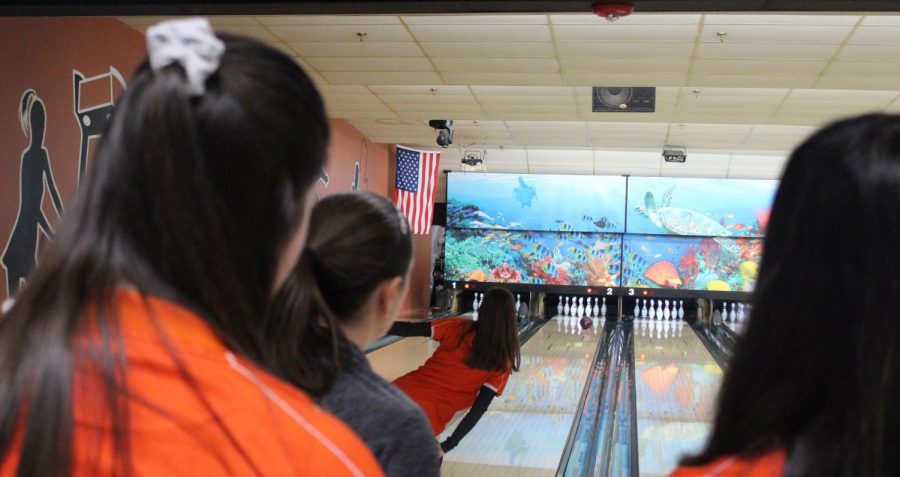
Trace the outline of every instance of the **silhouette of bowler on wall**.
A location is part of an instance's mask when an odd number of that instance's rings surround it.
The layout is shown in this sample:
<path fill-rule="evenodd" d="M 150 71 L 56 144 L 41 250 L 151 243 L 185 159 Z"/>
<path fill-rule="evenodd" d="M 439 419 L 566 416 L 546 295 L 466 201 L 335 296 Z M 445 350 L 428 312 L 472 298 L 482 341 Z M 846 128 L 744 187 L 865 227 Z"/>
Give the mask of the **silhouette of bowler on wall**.
<path fill-rule="evenodd" d="M 31 139 L 30 144 L 22 154 L 20 168 L 20 200 L 17 218 L 2 257 L 2 263 L 7 273 L 7 286 L 10 297 L 16 292 L 25 278 L 36 264 L 38 232 L 40 228 L 47 237 L 52 236 L 52 228 L 43 213 L 42 206 L 45 185 L 50 194 L 55 210 L 60 217 L 63 212 L 63 206 L 52 174 L 48 151 L 43 147 L 46 128 L 46 111 L 42 101 L 32 89 L 25 91 L 20 102 L 19 117 L 23 132 Z"/>

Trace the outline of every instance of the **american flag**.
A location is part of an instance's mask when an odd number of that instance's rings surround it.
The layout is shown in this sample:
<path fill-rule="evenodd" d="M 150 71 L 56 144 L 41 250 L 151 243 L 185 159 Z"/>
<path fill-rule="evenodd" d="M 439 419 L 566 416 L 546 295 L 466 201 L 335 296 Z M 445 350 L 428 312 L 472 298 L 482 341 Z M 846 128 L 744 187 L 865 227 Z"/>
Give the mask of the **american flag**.
<path fill-rule="evenodd" d="M 412 234 L 428 234 L 431 230 L 434 206 L 435 185 L 440 156 L 439 152 L 420 151 L 398 146 L 395 149 L 397 162 L 394 201 L 400 211 L 406 215 L 410 223 Z"/>

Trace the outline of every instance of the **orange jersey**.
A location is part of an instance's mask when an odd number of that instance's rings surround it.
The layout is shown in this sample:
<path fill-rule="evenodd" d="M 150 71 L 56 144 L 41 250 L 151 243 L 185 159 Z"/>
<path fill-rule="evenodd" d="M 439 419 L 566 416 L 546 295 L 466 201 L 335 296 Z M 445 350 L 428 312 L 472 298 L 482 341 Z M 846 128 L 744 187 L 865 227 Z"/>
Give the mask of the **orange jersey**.
<path fill-rule="evenodd" d="M 466 363 L 470 355 L 473 336 L 468 336 L 460 342 L 460 338 L 472 325 L 471 321 L 460 318 L 453 318 L 432 322 L 432 339 L 440 343 L 439 347 L 423 366 L 397 379 L 393 382 L 422 408 L 429 420 L 435 435 L 439 435 L 457 412 L 471 407 L 480 389 L 484 385 L 496 391 L 497 395 L 502 394 L 510 374 L 510 369 L 499 371 L 489 371 L 470 368 Z"/>
<path fill-rule="evenodd" d="M 735 456 L 721 458 L 712 463 L 697 467 L 678 467 L 669 477 L 780 477 L 783 472 L 786 456 L 783 450 L 777 450 L 759 456 L 746 458 Z"/>
<path fill-rule="evenodd" d="M 194 313 L 172 303 L 128 291 L 116 293 L 116 303 L 127 360 L 126 377 L 130 395 L 127 401 L 130 423 L 129 439 L 134 476 L 184 475 L 189 476 L 302 476 L 382 476 L 382 471 L 366 445 L 340 421 L 319 408 L 303 393 L 230 352 L 207 323 Z M 76 368 L 73 390 L 74 413 L 73 476 L 109 475 L 113 472 L 112 439 L 100 380 L 89 365 Z M 0 466 L 0 476 L 14 476 L 22 440 L 21 435 Z M 189 385 L 173 356 L 173 352 L 195 384 Z M 78 340 L 91 346 L 95 340 Z"/>

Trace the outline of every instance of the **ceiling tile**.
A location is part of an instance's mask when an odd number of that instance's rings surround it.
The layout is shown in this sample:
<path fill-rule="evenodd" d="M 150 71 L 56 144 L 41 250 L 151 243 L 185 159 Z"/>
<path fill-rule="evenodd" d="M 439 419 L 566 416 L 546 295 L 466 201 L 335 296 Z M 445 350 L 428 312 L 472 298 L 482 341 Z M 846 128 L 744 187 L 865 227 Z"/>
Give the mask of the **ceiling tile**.
<path fill-rule="evenodd" d="M 306 61 L 310 63 L 314 68 L 320 72 L 374 71 L 389 72 L 429 72 L 434 70 L 430 62 L 423 57 L 368 58 L 370 57 L 348 58 L 306 57 Z"/>
<path fill-rule="evenodd" d="M 416 39 L 423 42 L 433 41 L 452 42 L 488 42 L 492 41 L 509 42 L 546 42 L 551 40 L 549 28 L 545 25 L 450 25 L 442 24 L 422 26 L 413 25 L 409 27 Z"/>
<path fill-rule="evenodd" d="M 559 150 L 537 149 L 527 149 L 527 159 L 529 166 L 577 165 L 593 167 L 593 149 L 575 149 Z"/>
<path fill-rule="evenodd" d="M 718 59 L 716 60 L 694 60 L 693 73 L 698 74 L 706 74 L 751 75 L 756 74 L 777 75 L 819 75 L 827 65 L 827 61 L 807 60 L 738 60 Z"/>
<path fill-rule="evenodd" d="M 701 18 L 700 14 L 651 14 L 638 12 L 628 16 L 620 18 L 616 21 L 616 25 L 640 25 L 644 24 L 655 25 L 698 24 Z M 607 23 L 605 19 L 599 18 L 591 13 L 585 13 L 583 14 L 572 14 L 550 15 L 550 22 L 557 25 L 594 25 Z"/>
<path fill-rule="evenodd" d="M 895 76 L 900 75 L 900 62 L 854 62 L 838 61 L 830 64 L 823 74 L 826 76 Z"/>
<path fill-rule="evenodd" d="M 603 59 L 588 57 L 568 57 L 560 59 L 562 70 L 567 73 L 574 73 L 589 72 L 600 73 L 613 71 L 619 74 L 630 74 L 687 73 L 690 65 L 688 60 L 684 59 Z"/>
<path fill-rule="evenodd" d="M 693 43 L 662 43 L 578 43 L 567 42 L 558 44 L 559 57 L 588 57 L 604 59 L 626 59 L 659 58 L 665 59 L 690 58 L 694 48 Z"/>
<path fill-rule="evenodd" d="M 418 45 L 412 41 L 406 42 L 363 42 L 354 41 L 350 42 L 294 42 L 289 44 L 292 50 L 301 56 L 324 57 L 406 57 L 425 56 Z"/>
<path fill-rule="evenodd" d="M 708 25 L 802 25 L 824 25 L 853 26 L 861 19 L 860 15 L 834 15 L 812 14 L 789 14 L 774 13 L 770 14 L 705 14 L 704 23 Z"/>
<path fill-rule="evenodd" d="M 564 84 L 575 86 L 684 86 L 687 82 L 687 74 L 672 73 L 660 74 L 612 73 L 567 73 L 562 74 Z"/>
<path fill-rule="evenodd" d="M 697 25 L 635 25 L 599 24 L 597 25 L 554 25 L 554 34 L 558 42 L 608 42 L 621 43 L 644 42 L 693 42 L 697 33 Z"/>
<path fill-rule="evenodd" d="M 484 58 L 556 57 L 553 43 L 548 41 L 544 42 L 530 42 L 526 41 L 516 42 L 501 42 L 497 41 L 487 42 L 421 42 L 422 47 L 428 55 L 433 57 Z"/>
<path fill-rule="evenodd" d="M 661 161 L 662 163 L 661 151 L 645 152 L 595 150 L 594 158 L 595 164 L 598 170 L 616 167 L 654 171 L 658 174 Z"/>
<path fill-rule="evenodd" d="M 268 42 L 277 42 L 279 39 L 263 26 L 223 26 L 216 28 L 216 31 L 232 33 L 233 34 L 246 36 Z"/>
<path fill-rule="evenodd" d="M 470 72 L 462 73 L 449 72 L 441 74 L 447 84 L 497 85 L 505 85 L 509 86 L 522 85 L 536 85 L 540 86 L 547 85 L 561 85 L 562 79 L 560 73 L 520 73 L 516 74 L 489 72 Z"/>
<path fill-rule="evenodd" d="M 830 45 L 795 43 L 780 44 L 762 43 L 742 43 L 728 42 L 710 43 L 700 43 L 695 57 L 699 59 L 754 59 L 777 60 L 789 59 L 808 60 L 829 60 L 841 46 L 836 44 Z"/>
<path fill-rule="evenodd" d="M 438 15 L 407 15 L 402 17 L 403 21 L 410 25 L 496 25 L 545 25 L 548 18 L 544 15 L 518 14 L 505 14 L 501 15 L 481 14 L 451 15 L 447 14 L 442 14 Z"/>
<path fill-rule="evenodd" d="M 771 75 L 753 74 L 744 75 L 730 74 L 692 74 L 688 80 L 688 84 L 693 87 L 730 87 L 763 88 L 769 87 L 776 88 L 811 88 L 817 82 L 818 76 Z"/>
<path fill-rule="evenodd" d="M 283 41 L 291 43 L 296 42 L 349 42 L 358 41 L 357 33 L 362 32 L 366 33 L 364 41 L 379 42 L 412 41 L 411 37 L 403 25 L 300 25 L 296 26 L 273 26 L 268 29 Z"/>
<path fill-rule="evenodd" d="M 871 26 L 900 26 L 900 15 L 892 14 L 871 14 L 864 17 L 860 25 Z"/>
<path fill-rule="evenodd" d="M 379 97 L 385 102 L 391 105 L 398 104 L 430 104 L 434 105 L 443 104 L 466 104 L 477 105 L 474 95 L 452 95 L 446 94 L 442 95 L 434 94 L 397 95 L 387 94 L 380 94 Z"/>
<path fill-rule="evenodd" d="M 840 101 L 853 102 L 857 101 L 872 102 L 880 102 L 891 101 L 897 97 L 898 91 L 877 91 L 843 90 L 829 89 L 825 90 L 819 89 L 793 89 L 787 96 L 786 101 L 793 101 L 820 102 Z"/>
<path fill-rule="evenodd" d="M 472 94 L 468 86 L 464 85 L 449 85 L 435 84 L 433 85 L 373 85 L 368 88 L 373 92 L 380 95 L 384 94 L 391 95 L 418 95 L 422 94 L 451 95 L 470 95 Z M 431 89 L 436 89 L 438 92 L 432 92 Z"/>
<path fill-rule="evenodd" d="M 900 90 L 900 77 L 892 76 L 823 76 L 814 84 L 818 88 L 851 89 L 866 90 L 864 89 L 883 90 Z"/>
<path fill-rule="evenodd" d="M 436 68 L 443 72 L 500 72 L 523 73 L 559 73 L 559 65 L 555 58 L 434 58 L 433 61 Z"/>
<path fill-rule="evenodd" d="M 262 24 L 268 26 L 327 25 L 377 25 L 400 24 L 400 17 L 389 15 L 265 15 L 254 17 Z"/>
<path fill-rule="evenodd" d="M 900 56 L 900 45 L 844 45 L 841 49 L 837 56 L 837 60 L 846 61 L 897 61 Z"/>
<path fill-rule="evenodd" d="M 861 26 L 853 33 L 848 42 L 850 44 L 868 44 L 891 45 L 897 45 L 900 41 L 900 30 L 895 26 Z"/>
<path fill-rule="evenodd" d="M 564 86 L 518 86 L 496 85 L 472 85 L 470 88 L 478 97 L 489 96 L 573 96 L 573 88 Z"/>
<path fill-rule="evenodd" d="M 536 96 L 514 95 L 507 96 L 495 95 L 486 95 L 484 96 L 477 96 L 478 101 L 486 107 L 491 107 L 505 105 L 523 105 L 527 106 L 534 105 L 570 105 L 574 107 L 576 104 L 574 96 L 565 97 L 563 96 Z"/>
<path fill-rule="evenodd" d="M 852 30 L 853 26 L 825 26 L 793 25 L 787 28 L 783 25 L 716 25 L 704 24 L 700 41 L 717 43 L 721 41 L 716 32 L 723 32 L 727 34 L 725 42 L 750 43 L 806 43 L 841 44 Z"/>
<path fill-rule="evenodd" d="M 320 74 L 330 83 L 339 84 L 436 84 L 442 83 L 440 78 L 435 72 L 324 72 Z"/>

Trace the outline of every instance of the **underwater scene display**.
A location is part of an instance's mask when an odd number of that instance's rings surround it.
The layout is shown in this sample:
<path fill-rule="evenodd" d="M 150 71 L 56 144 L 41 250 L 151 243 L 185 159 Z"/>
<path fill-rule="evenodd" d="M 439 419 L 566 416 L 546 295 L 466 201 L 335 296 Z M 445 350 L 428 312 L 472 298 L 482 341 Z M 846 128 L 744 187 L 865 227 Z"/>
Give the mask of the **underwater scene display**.
<path fill-rule="evenodd" d="M 774 180 L 749 180 L 648 177 L 629 177 L 628 185 L 627 233 L 730 237 L 764 237 L 774 194 L 779 182 Z"/>
<path fill-rule="evenodd" d="M 753 290 L 762 253 L 763 239 L 719 237 L 688 237 L 635 235 L 625 234 L 623 256 L 624 287 L 645 288 L 660 288 L 717 291 L 737 291 L 748 292 Z"/>
<path fill-rule="evenodd" d="M 625 216 L 626 178 L 617 176 L 531 175 L 510 174 L 450 173 L 447 179 L 447 227 L 466 228 L 574 232 L 624 232 Z"/>
<path fill-rule="evenodd" d="M 452 281 L 463 281 L 550 285 L 601 286 L 618 286 L 621 278 L 621 234 L 613 234 L 570 232 L 532 232 L 468 229 L 447 229 L 445 252 L 445 278 Z"/>

